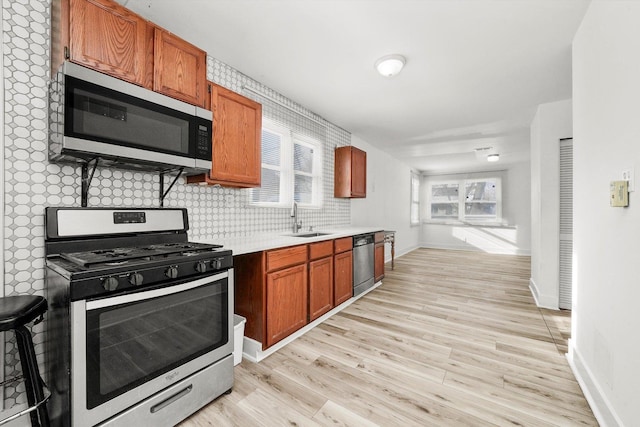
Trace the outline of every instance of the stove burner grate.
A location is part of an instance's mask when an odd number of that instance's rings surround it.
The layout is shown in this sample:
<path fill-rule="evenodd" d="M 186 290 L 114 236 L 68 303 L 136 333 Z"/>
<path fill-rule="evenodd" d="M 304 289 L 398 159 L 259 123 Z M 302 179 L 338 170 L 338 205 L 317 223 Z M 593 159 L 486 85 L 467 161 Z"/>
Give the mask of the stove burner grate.
<path fill-rule="evenodd" d="M 128 261 L 136 260 L 140 261 L 149 260 L 154 257 L 178 255 L 185 256 L 193 256 L 204 252 L 211 251 L 223 247 L 220 245 L 216 245 L 196 243 L 168 243 L 138 247 L 133 247 L 117 248 L 82 252 L 64 253 L 59 254 L 61 257 L 73 263 L 86 267 L 98 264 L 115 265 L 119 265 Z"/>

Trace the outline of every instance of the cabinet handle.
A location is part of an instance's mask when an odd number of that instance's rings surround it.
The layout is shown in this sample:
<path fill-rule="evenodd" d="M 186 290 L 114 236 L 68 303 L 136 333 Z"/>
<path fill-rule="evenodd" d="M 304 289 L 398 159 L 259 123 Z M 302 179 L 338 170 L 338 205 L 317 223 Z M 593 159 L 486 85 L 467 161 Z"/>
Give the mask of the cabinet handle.
<path fill-rule="evenodd" d="M 69 59 L 70 58 L 70 54 L 68 46 L 65 46 L 64 49 L 64 55 L 65 59 Z"/>

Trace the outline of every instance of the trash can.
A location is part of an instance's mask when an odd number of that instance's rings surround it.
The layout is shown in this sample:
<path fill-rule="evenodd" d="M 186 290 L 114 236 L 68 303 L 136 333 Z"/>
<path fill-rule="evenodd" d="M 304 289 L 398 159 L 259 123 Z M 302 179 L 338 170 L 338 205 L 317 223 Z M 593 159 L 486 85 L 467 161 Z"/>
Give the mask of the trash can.
<path fill-rule="evenodd" d="M 246 321 L 245 317 L 235 314 L 234 315 L 234 348 L 233 352 L 234 356 L 234 367 L 242 362 L 243 345 L 244 329 Z"/>

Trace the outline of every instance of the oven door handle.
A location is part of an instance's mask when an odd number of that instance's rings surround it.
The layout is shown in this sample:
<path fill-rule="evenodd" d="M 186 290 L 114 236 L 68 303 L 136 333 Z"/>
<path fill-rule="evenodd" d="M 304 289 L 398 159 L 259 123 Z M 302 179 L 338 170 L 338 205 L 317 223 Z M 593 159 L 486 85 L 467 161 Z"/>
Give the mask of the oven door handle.
<path fill-rule="evenodd" d="M 187 282 L 179 285 L 174 285 L 151 290 L 145 290 L 132 294 L 123 295 L 86 302 L 86 311 L 92 310 L 146 300 L 173 294 L 192 289 L 214 282 L 222 280 L 229 277 L 229 271 Z"/>

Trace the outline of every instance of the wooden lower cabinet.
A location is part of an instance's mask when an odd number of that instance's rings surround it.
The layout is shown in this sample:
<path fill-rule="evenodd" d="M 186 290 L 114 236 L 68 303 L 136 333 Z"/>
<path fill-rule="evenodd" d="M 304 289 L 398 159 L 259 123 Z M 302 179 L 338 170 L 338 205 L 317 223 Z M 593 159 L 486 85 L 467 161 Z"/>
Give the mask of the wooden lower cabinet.
<path fill-rule="evenodd" d="M 353 261 L 352 250 L 351 250 L 334 255 L 334 306 L 338 306 L 349 299 L 353 296 L 353 275 L 352 271 L 353 267 Z"/>
<path fill-rule="evenodd" d="M 307 265 L 303 264 L 266 274 L 266 345 L 271 346 L 307 324 Z"/>
<path fill-rule="evenodd" d="M 234 256 L 234 312 L 248 319 L 245 325 L 245 336 L 261 343 L 263 351 L 350 299 L 353 295 L 352 237 L 341 238 L 286 247 Z"/>
<path fill-rule="evenodd" d="M 331 310 L 334 302 L 333 293 L 333 256 L 309 262 L 309 321 L 312 321 Z"/>

